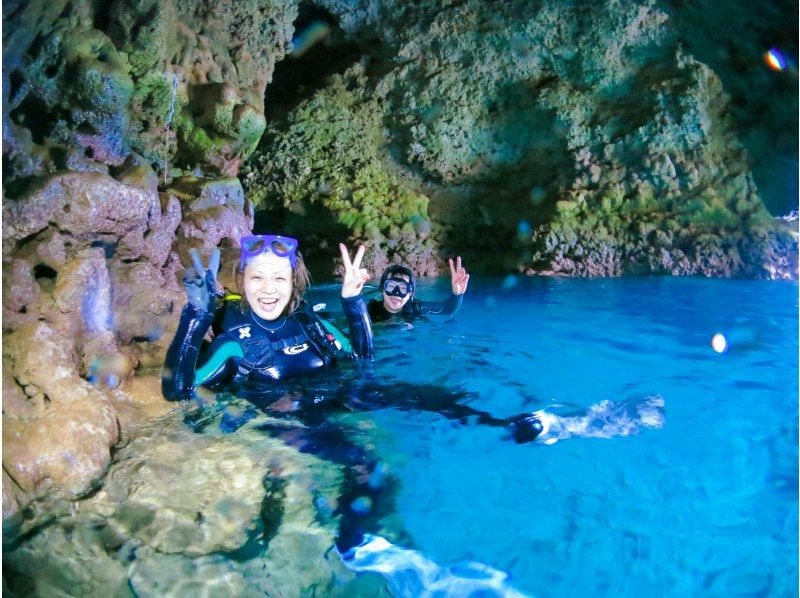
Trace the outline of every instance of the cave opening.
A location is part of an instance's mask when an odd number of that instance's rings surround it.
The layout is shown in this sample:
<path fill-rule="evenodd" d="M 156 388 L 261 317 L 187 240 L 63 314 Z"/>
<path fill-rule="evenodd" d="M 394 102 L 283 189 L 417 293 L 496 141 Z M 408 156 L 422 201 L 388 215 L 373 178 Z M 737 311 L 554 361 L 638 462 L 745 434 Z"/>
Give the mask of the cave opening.
<path fill-rule="evenodd" d="M 340 74 L 360 59 L 362 52 L 356 44 L 347 40 L 334 15 L 324 9 L 302 1 L 298 9 L 298 16 L 294 23 L 294 34 L 291 51 L 284 60 L 276 64 L 271 83 L 267 86 L 265 96 L 265 114 L 269 122 L 275 122 L 280 120 L 298 103 L 326 85 L 329 77 L 335 74 Z"/>
<path fill-rule="evenodd" d="M 359 46 L 347 39 L 333 14 L 308 2 L 301 2 L 295 22 L 292 49 L 285 59 L 276 64 L 272 79 L 265 91 L 265 115 L 271 128 L 280 129 L 290 111 L 301 102 L 329 84 L 330 77 L 344 72 L 361 58 L 363 53 Z M 254 233 L 279 233 L 299 238 L 301 252 L 313 278 L 317 280 L 329 279 L 339 253 L 337 242 L 347 240 L 348 230 L 323 206 L 310 202 L 303 206 L 302 214 L 285 208 L 278 197 L 267 198 L 266 205 L 255 212 Z M 262 139 L 262 147 L 269 147 L 270 135 L 268 131 Z"/>
<path fill-rule="evenodd" d="M 15 123 L 28 129 L 31 133 L 32 141 L 36 144 L 42 144 L 50 132 L 54 124 L 50 108 L 44 101 L 32 94 L 27 96 L 19 105 L 10 111 L 11 120 Z"/>
<path fill-rule="evenodd" d="M 53 292 L 58 274 L 56 270 L 44 264 L 38 264 L 34 267 L 33 272 L 34 278 L 44 292 Z"/>

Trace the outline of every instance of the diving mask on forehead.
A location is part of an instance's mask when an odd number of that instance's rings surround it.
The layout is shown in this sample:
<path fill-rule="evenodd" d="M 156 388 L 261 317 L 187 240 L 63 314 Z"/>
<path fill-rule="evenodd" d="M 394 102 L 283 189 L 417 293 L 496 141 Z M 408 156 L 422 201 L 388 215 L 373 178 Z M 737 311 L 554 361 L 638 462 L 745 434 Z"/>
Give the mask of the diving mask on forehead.
<path fill-rule="evenodd" d="M 399 278 L 391 277 L 384 282 L 383 287 L 384 292 L 388 295 L 402 298 L 406 297 L 409 293 L 413 293 L 414 288 L 412 283 L 406 280 Z"/>
<path fill-rule="evenodd" d="M 299 244 L 297 239 L 278 235 L 250 235 L 242 238 L 240 242 L 241 250 L 240 265 L 243 269 L 248 260 L 261 254 L 268 251 L 279 257 L 289 257 L 293 270 L 297 264 L 297 249 Z"/>

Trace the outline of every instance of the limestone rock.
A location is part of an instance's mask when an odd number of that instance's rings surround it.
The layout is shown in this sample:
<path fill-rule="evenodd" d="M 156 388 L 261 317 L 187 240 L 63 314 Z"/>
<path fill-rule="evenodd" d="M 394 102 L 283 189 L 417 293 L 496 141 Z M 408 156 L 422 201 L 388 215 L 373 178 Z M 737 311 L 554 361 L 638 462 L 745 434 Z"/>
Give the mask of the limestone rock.
<path fill-rule="evenodd" d="M 317 205 L 327 208 L 318 226 L 327 226 L 331 217 L 354 239 L 371 247 L 370 264 L 426 261 L 425 255 L 461 253 L 471 268 L 499 271 L 550 272 L 582 276 L 614 276 L 627 273 L 692 273 L 715 276 L 798 277 L 791 265 L 796 239 L 779 230 L 766 211 L 752 179 L 749 157 L 737 135 L 729 96 L 715 73 L 687 52 L 680 40 L 686 23 L 654 1 L 634 4 L 613 0 L 568 10 L 558 1 L 535 5 L 522 0 L 496 6 L 472 0 L 451 6 L 387 4 L 379 11 L 369 10 L 364 4 L 327 0 L 319 4 L 334 14 L 351 42 L 378 37 L 382 52 L 372 54 L 376 42 L 362 43 L 365 58 L 289 111 L 285 121 L 272 124 L 261 148 L 251 158 L 244 181 L 250 195 L 295 225 L 295 214 L 308 216 Z M 673 267 L 682 256 L 651 247 L 653 239 L 636 235 L 642 227 L 671 234 L 687 229 L 682 254 L 692 254 L 684 266 Z M 420 196 L 416 218 L 432 222 L 430 230 L 418 230 L 402 198 Z M 756 228 L 769 227 L 776 239 L 770 248 L 742 252 L 742 246 L 763 243 Z M 790 252 L 767 266 L 758 256 L 773 255 L 781 247 Z M 363 220 L 346 213 L 357 205 Z"/>
<path fill-rule="evenodd" d="M 15 380 L 33 400 L 43 402 L 43 407 L 34 417 L 22 418 L 4 410 L 3 443 L 3 466 L 25 492 L 35 493 L 55 487 L 75 497 L 85 493 L 103 474 L 110 461 L 110 448 L 119 440 L 116 414 L 107 397 L 86 382 L 79 379 L 76 373 L 76 357 L 71 350 L 70 343 L 43 323 L 25 327 L 5 338 L 3 350 L 14 356 L 10 368 Z"/>

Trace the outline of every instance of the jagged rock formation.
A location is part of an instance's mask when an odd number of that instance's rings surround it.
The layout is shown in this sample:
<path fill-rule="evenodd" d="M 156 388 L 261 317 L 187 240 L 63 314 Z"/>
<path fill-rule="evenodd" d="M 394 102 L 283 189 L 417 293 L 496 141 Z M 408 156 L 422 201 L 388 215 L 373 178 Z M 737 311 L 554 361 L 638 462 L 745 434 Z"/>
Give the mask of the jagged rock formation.
<path fill-rule="evenodd" d="M 253 213 L 235 176 L 239 162 L 254 146 L 264 129 L 263 96 L 275 62 L 283 56 L 296 8 L 292 2 L 93 2 L 62 0 L 55 2 L 11 2 L 4 4 L 3 136 L 4 146 L 3 224 L 4 346 L 4 520 L 17 526 L 24 505 L 50 492 L 74 498 L 87 493 L 106 471 L 112 448 L 143 413 L 164 412 L 137 404 L 131 392 L 150 397 L 152 393 L 131 376 L 134 370 L 160 365 L 183 297 L 177 277 L 188 248 L 234 247 L 252 229 Z M 172 185 L 159 194 L 159 183 Z M 225 18 L 208 19 L 215 11 Z"/>
<path fill-rule="evenodd" d="M 206 182 L 190 179 L 177 180 L 174 190 L 163 193 L 126 185 L 103 173 L 67 173 L 52 176 L 37 190 L 22 200 L 7 200 L 3 205 L 4 289 L 4 405 L 3 469 L 13 483 L 4 484 L 4 518 L 12 518 L 19 514 L 19 505 L 49 492 L 64 492 L 72 498 L 85 494 L 104 473 L 110 461 L 110 448 L 120 440 L 120 413 L 134 388 L 128 383 L 135 368 L 159 367 L 171 335 L 170 331 L 184 301 L 177 275 L 188 248 L 232 247 L 252 226 L 252 217 L 237 179 Z"/>
<path fill-rule="evenodd" d="M 374 250 L 372 254 L 428 265 L 432 248 L 466 255 L 474 268 L 589 276 L 649 273 L 700 274 L 713 276 L 796 277 L 796 238 L 773 222 L 760 199 L 750 173 L 748 156 L 734 134 L 727 95 L 712 70 L 686 54 L 672 18 L 654 2 L 637 5 L 614 1 L 563 6 L 557 3 L 506 2 L 499 6 L 467 1 L 444 6 L 383 2 L 370 7 L 334 1 L 323 3 L 337 18 L 345 33 L 365 50 L 365 58 L 291 111 L 284 122 L 271 125 L 244 181 L 255 203 L 269 207 L 281 202 L 291 212 L 300 214 L 320 207 Z M 368 226 L 351 214 L 359 206 Z"/>
<path fill-rule="evenodd" d="M 4 197 L 20 197 L 32 180 L 63 169 L 107 172 L 140 155 L 166 180 L 183 172 L 235 176 L 241 159 L 251 151 L 264 130 L 264 92 L 275 63 L 284 56 L 297 6 L 292 2 L 247 0 L 243 2 L 149 0 L 145 2 L 122 0 L 94 3 L 84 0 L 5 2 L 3 9 L 5 27 L 3 84 Z"/>

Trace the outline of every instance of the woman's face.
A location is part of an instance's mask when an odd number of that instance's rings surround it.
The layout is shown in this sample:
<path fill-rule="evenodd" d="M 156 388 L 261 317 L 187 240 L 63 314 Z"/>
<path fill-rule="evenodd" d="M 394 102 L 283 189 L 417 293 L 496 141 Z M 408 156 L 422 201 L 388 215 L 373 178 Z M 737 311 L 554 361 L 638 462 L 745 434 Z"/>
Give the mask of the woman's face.
<path fill-rule="evenodd" d="M 291 264 L 288 257 L 279 257 L 269 252 L 265 252 L 251 259 L 246 265 L 244 272 L 244 294 L 249 304 L 257 316 L 269 321 L 273 321 L 282 315 L 291 299 L 293 286 Z"/>

